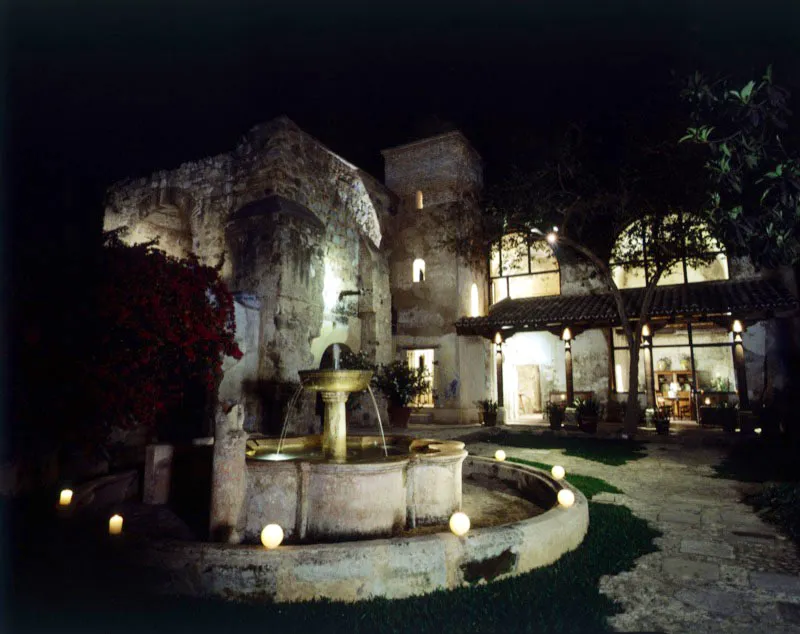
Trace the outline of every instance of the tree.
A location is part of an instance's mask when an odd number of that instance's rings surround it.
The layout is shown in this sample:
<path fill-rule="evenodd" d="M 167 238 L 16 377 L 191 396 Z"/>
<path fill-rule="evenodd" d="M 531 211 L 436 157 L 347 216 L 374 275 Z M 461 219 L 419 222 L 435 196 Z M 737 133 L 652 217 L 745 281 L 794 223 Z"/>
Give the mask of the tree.
<path fill-rule="evenodd" d="M 571 251 L 593 266 L 613 299 L 630 353 L 629 374 L 630 385 L 624 424 L 627 434 L 634 435 L 639 420 L 638 371 L 642 330 L 650 315 L 656 287 L 664 276 L 685 260 L 691 265 L 709 261 L 712 239 L 700 217 L 692 212 L 699 199 L 696 179 L 690 178 L 691 166 L 686 159 L 678 160 L 673 143 L 641 144 L 636 158 L 610 170 L 599 152 L 599 161 L 587 161 L 582 157 L 583 131 L 573 125 L 552 160 L 535 170 L 513 169 L 505 180 L 489 190 L 486 203 L 485 235 L 491 243 L 514 228 L 518 236 L 533 234 L 547 238 L 557 256 L 564 257 L 563 250 Z M 609 259 L 626 269 L 645 262 L 647 279 L 639 314 L 632 318 L 626 310 L 624 297 L 613 276 Z M 678 177 L 684 186 L 680 189 L 673 187 Z M 627 236 L 612 247 L 614 237 Z"/>
<path fill-rule="evenodd" d="M 773 83 L 772 70 L 769 66 L 762 78 L 737 84 L 727 77 L 711 80 L 698 71 L 687 80 L 682 96 L 692 107 L 692 123 L 681 140 L 701 146 L 707 151 L 708 203 L 703 207 L 708 222 L 720 235 L 731 252 L 747 256 L 758 266 L 794 265 L 800 261 L 800 159 L 788 146 L 786 139 L 790 111 L 788 107 L 789 91 Z"/>
<path fill-rule="evenodd" d="M 100 255 L 98 278 L 90 295 L 94 299 L 82 308 L 83 332 L 87 338 L 72 349 L 72 379 L 60 403 L 66 419 L 73 422 L 65 428 L 67 442 L 93 448 L 103 445 L 112 427 L 129 428 L 142 425 L 151 434 L 180 434 L 182 426 L 195 424 L 198 429 L 206 412 L 207 398 L 215 396 L 222 374 L 223 355 L 241 358 L 241 353 L 234 340 L 235 326 L 232 296 L 219 276 L 219 269 L 202 265 L 193 255 L 183 261 L 169 256 L 150 243 L 127 246 L 116 231 L 104 235 L 105 247 Z"/>

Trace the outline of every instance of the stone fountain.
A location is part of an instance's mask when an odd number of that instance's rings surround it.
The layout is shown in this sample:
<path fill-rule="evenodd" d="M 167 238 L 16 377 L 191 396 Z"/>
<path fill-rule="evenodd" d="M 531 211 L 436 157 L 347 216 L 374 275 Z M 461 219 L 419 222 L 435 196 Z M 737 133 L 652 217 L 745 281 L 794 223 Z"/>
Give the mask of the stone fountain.
<path fill-rule="evenodd" d="M 281 524 L 288 541 L 333 541 L 392 535 L 419 525 L 445 523 L 453 512 L 460 510 L 462 499 L 462 463 L 467 454 L 462 442 L 412 438 L 407 436 L 384 436 L 382 428 L 380 436 L 347 436 L 345 403 L 349 394 L 368 389 L 372 371 L 331 369 L 300 371 L 302 389 L 321 393 L 324 405 L 323 434 L 290 438 L 252 438 L 247 441 L 246 489 L 241 531 L 245 541 L 257 541 L 261 530 L 268 523 Z"/>

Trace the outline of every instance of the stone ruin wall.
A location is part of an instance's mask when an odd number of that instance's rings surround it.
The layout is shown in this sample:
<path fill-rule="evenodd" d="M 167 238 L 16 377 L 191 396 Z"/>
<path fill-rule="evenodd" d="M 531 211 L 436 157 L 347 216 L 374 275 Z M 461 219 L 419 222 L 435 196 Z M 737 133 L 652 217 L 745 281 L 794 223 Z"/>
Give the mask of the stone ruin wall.
<path fill-rule="evenodd" d="M 159 236 L 161 248 L 171 255 L 182 256 L 192 252 L 208 265 L 223 263 L 222 275 L 236 294 L 237 338 L 245 354 L 242 360 L 225 359 L 221 398 L 245 401 L 247 427 L 254 431 L 265 417 L 283 418 L 257 408 L 254 402 L 284 401 L 298 379 L 296 371 L 317 366 L 323 349 L 336 341 L 364 351 L 381 363 L 392 358 L 389 271 L 382 232 L 394 197 L 381 184 L 328 150 L 284 117 L 253 128 L 232 152 L 184 164 L 174 170 L 157 172 L 153 176 L 118 183 L 109 190 L 104 229 L 128 228 L 127 241 L 140 242 Z M 243 209 L 256 208 L 265 201 L 278 201 L 276 209 L 243 219 L 235 216 Z M 301 425 L 313 424 L 315 417 L 302 410 L 297 417 Z M 336 300 L 339 291 L 361 290 L 363 294 Z M 291 209 L 296 205 L 311 213 L 305 220 Z M 259 244 L 245 246 L 259 235 Z"/>

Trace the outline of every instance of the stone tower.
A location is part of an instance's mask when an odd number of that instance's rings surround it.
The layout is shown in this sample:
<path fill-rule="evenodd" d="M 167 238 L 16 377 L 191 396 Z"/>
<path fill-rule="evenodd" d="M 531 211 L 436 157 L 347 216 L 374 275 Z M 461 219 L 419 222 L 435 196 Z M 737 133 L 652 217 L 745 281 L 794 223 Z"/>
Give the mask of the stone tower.
<path fill-rule="evenodd" d="M 476 226 L 480 215 L 480 193 L 483 184 L 481 158 L 461 132 L 454 131 L 382 151 L 385 163 L 385 185 L 399 197 L 398 211 L 391 226 L 390 278 L 393 308 L 394 341 L 398 359 L 432 370 L 433 397 L 425 405 L 429 421 L 459 423 L 476 422 L 478 413 L 474 402 L 486 396 L 489 357 L 488 345 L 479 337 L 457 337 L 454 323 L 463 316 L 484 315 L 488 306 L 486 261 L 481 258 L 473 259 L 458 255 L 451 246 L 456 235 L 463 234 Z"/>

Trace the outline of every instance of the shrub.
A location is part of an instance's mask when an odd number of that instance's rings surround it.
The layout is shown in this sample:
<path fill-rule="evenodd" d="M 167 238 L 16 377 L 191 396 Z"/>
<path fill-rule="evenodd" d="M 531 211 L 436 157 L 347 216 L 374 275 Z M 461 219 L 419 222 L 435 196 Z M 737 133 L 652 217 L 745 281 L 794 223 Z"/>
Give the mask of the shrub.
<path fill-rule="evenodd" d="M 428 380 L 429 375 L 426 369 L 420 368 L 413 368 L 401 361 L 395 361 L 389 364 L 379 366 L 373 378 L 373 384 L 380 389 L 392 405 L 398 407 L 405 407 L 415 399 L 429 391 L 430 387 Z"/>

